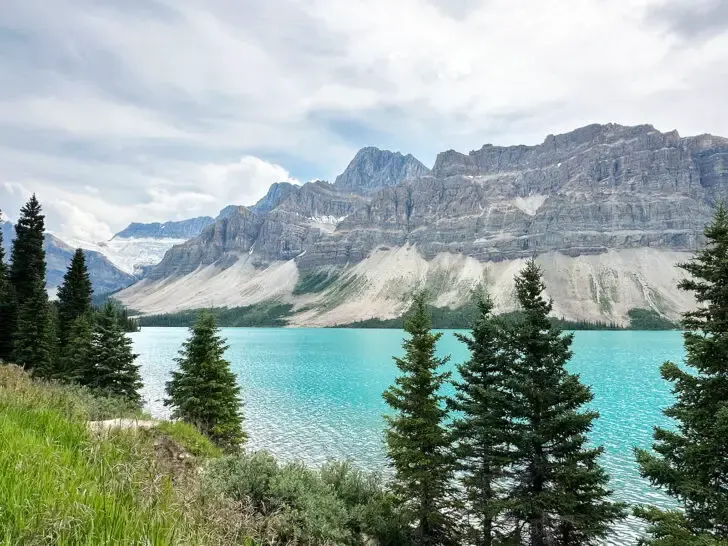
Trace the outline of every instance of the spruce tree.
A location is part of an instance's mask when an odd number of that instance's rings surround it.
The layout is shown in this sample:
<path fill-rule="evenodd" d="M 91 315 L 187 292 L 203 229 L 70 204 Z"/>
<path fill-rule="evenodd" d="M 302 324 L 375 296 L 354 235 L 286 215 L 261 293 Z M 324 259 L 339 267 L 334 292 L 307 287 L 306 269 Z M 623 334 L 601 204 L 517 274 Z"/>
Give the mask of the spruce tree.
<path fill-rule="evenodd" d="M 15 303 L 14 292 L 9 277 L 9 271 L 5 261 L 5 254 L 2 231 L 0 229 L 0 361 L 7 362 L 11 360 L 13 353 L 13 337 L 16 326 Z M 0 210 L 0 223 L 2 216 Z"/>
<path fill-rule="evenodd" d="M 508 332 L 504 324 L 492 315 L 493 303 L 486 293 L 477 293 L 475 299 L 479 314 L 469 336 L 455 334 L 467 346 L 471 355 L 468 361 L 457 367 L 461 380 L 455 383 L 456 393 L 448 402 L 450 409 L 457 411 L 459 416 L 451 424 L 457 474 L 465 495 L 466 519 L 469 523 L 468 543 L 480 546 L 490 546 L 498 543 L 498 538 L 503 536 L 503 530 L 498 528 L 504 523 L 502 516 L 505 505 L 503 478 L 507 476 L 510 459 L 510 449 L 507 435 L 511 410 L 512 398 L 506 387 L 513 360 L 510 350 Z"/>
<path fill-rule="evenodd" d="M 678 501 L 682 511 L 662 511 L 655 508 L 642 507 L 635 512 L 649 522 L 652 538 L 643 542 L 657 546 L 710 545 L 728 545 L 728 211 L 719 205 L 712 222 L 705 230 L 707 244 L 693 260 L 679 266 L 690 275 L 678 284 L 679 289 L 694 292 L 697 309 L 684 315 L 685 370 L 670 361 L 661 367 L 662 378 L 672 383 L 676 402 L 663 412 L 677 424 L 675 429 L 655 428 L 653 452 L 637 449 L 636 454 L 642 475 Z"/>
<path fill-rule="evenodd" d="M 97 314 L 93 331 L 91 353 L 91 365 L 83 382 L 90 387 L 98 390 L 107 395 L 119 396 L 141 405 L 141 396 L 138 390 L 143 386 L 139 372 L 139 366 L 135 364 L 136 355 L 132 352 L 132 341 L 128 338 L 118 320 L 116 309 L 111 302 L 107 302 L 101 311 Z"/>
<path fill-rule="evenodd" d="M 243 419 L 241 411 L 240 388 L 237 384 L 235 374 L 231 371 L 229 362 L 223 358 L 227 347 L 217 328 L 214 315 L 203 311 L 189 331 L 190 336 L 184 343 L 176 360 L 179 369 L 172 373 L 172 378 L 166 385 L 167 398 L 164 405 L 173 407 L 173 417 L 194 425 L 217 445 L 228 452 L 237 452 L 246 438 L 241 426 Z"/>
<path fill-rule="evenodd" d="M 63 282 L 57 291 L 58 303 L 58 333 L 61 349 L 65 347 L 69 340 L 71 324 L 79 317 L 90 314 L 92 310 L 92 287 L 88 271 L 86 266 L 84 252 L 80 249 L 76 249 L 71 262 L 64 276 Z"/>
<path fill-rule="evenodd" d="M 14 288 L 15 296 L 18 308 L 22 308 L 27 300 L 33 298 L 37 299 L 36 289 L 38 280 L 42 281 L 45 288 L 46 275 L 45 252 L 43 247 L 44 239 L 44 217 L 41 213 L 42 209 L 34 193 L 27 204 L 21 208 L 21 215 L 15 227 L 17 237 L 13 240 L 11 255 L 10 279 Z"/>
<path fill-rule="evenodd" d="M 93 326 L 92 313 L 87 313 L 79 316 L 71 323 L 68 332 L 68 340 L 61 353 L 58 364 L 52 378 L 71 383 L 86 383 L 92 374 L 93 366 Z"/>
<path fill-rule="evenodd" d="M 14 335 L 14 362 L 28 370 L 34 370 L 39 377 L 50 377 L 53 372 L 55 349 L 54 345 L 52 317 L 44 280 L 36 276 L 35 281 L 24 302 L 18 309 L 16 329 Z"/>
<path fill-rule="evenodd" d="M 599 413 L 582 408 L 594 398 L 589 388 L 580 382 L 578 375 L 568 373 L 564 367 L 571 357 L 572 336 L 563 334 L 548 318 L 553 304 L 542 296 L 545 289 L 540 268 L 531 259 L 516 279 L 516 290 L 522 313 L 514 328 L 512 341 L 518 356 L 508 389 L 514 393 L 514 403 L 511 409 L 511 441 L 513 449 L 514 469 L 508 495 L 509 511 L 518 524 L 516 529 L 526 531 L 529 546 L 543 546 L 555 544 L 562 546 L 592 544 L 607 534 L 611 524 L 623 516 L 624 506 L 609 500 L 608 476 L 597 461 L 604 448 L 587 446 L 587 435 Z"/>
<path fill-rule="evenodd" d="M 390 464 L 394 470 L 393 490 L 404 506 L 410 510 L 415 524 L 416 543 L 429 546 L 453 543 L 452 523 L 448 513 L 450 502 L 453 465 L 448 432 L 445 425 L 447 414 L 440 391 L 441 387 L 450 377 L 450 373 L 440 371 L 449 359 L 436 357 L 436 345 L 442 334 L 431 333 L 431 319 L 427 312 L 424 293 L 414 297 L 413 313 L 405 323 L 405 330 L 410 337 L 403 342 L 405 356 L 393 359 L 401 373 L 383 395 L 385 401 L 395 411 L 394 415 L 385 417 L 388 427 L 386 434 Z"/>

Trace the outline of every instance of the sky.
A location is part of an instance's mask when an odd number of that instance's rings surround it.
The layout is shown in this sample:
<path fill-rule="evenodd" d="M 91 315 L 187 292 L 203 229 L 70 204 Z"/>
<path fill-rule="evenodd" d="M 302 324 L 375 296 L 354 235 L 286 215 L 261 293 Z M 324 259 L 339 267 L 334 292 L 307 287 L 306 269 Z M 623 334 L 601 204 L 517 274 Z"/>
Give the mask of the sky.
<path fill-rule="evenodd" d="M 414 155 L 431 167 L 438 152 L 450 149 L 466 152 L 486 144 L 538 144 L 549 134 L 562 133 L 590 123 L 651 124 L 663 131 L 677 129 L 681 135 L 708 133 L 728 136 L 728 0 L 0 0 L 0 207 L 12 220 L 31 192 L 36 192 L 47 214 L 47 227 L 58 235 L 93 241 L 104 241 L 131 222 L 178 220 L 200 215 L 214 215 L 227 204 L 254 204 L 273 182 L 336 178 L 359 148 L 370 145 Z"/>

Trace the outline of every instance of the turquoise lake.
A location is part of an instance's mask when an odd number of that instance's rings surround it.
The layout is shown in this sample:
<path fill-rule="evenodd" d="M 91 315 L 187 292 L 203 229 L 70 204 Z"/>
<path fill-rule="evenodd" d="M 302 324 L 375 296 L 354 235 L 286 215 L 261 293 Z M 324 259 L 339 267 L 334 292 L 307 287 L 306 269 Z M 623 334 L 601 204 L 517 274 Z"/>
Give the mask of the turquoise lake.
<path fill-rule="evenodd" d="M 369 470 L 386 471 L 382 415 L 387 409 L 380 395 L 398 373 L 391 356 L 401 354 L 402 330 L 314 329 L 257 329 L 223 329 L 222 333 L 230 346 L 227 355 L 243 389 L 245 422 L 249 449 L 267 449 L 282 459 L 299 459 L 311 464 L 319 464 L 331 458 L 348 458 Z M 601 413 L 589 438 L 606 449 L 602 462 L 612 477 L 611 486 L 621 501 L 669 506 L 668 499 L 640 479 L 632 453 L 633 446 L 650 447 L 653 426 L 670 424 L 660 411 L 672 401 L 671 386 L 660 378 L 659 367 L 665 360 L 680 361 L 684 355 L 680 332 L 582 331 L 575 334 L 570 371 L 580 374 L 583 382 L 591 386 L 595 397 L 592 406 Z M 184 328 L 146 328 L 132 335 L 145 385 L 143 393 L 148 408 L 155 417 L 165 417 L 169 414 L 162 403 L 164 388 L 181 344 L 188 334 Z M 441 355 L 451 354 L 450 369 L 467 358 L 468 352 L 450 331 L 445 331 L 438 348 Z M 629 521 L 618 528 L 608 544 L 627 544 L 639 526 L 635 521 Z"/>

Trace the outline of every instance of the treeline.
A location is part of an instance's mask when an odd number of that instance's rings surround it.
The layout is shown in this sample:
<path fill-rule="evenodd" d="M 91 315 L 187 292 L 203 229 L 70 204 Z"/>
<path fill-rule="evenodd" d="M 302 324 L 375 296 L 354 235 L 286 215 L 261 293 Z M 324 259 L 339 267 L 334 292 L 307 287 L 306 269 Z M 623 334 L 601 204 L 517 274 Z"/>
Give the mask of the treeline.
<path fill-rule="evenodd" d="M 20 212 L 20 217 L 15 227 L 16 236 L 12 244 L 10 260 L 6 263 L 2 243 L 0 239 L 0 361 L 13 362 L 32 372 L 36 377 L 89 386 L 106 395 L 119 396 L 140 404 L 141 398 L 138 391 L 141 381 L 130 341 L 124 333 L 138 329 L 138 325 L 121 306 L 109 301 L 100 308 L 92 304 L 93 292 L 83 251 L 76 250 L 57 294 L 57 301 L 50 302 L 46 290 L 46 259 L 43 244 L 45 228 L 45 218 L 37 198 L 34 194 Z"/>
<path fill-rule="evenodd" d="M 204 311 L 214 316 L 219 327 L 281 327 L 286 326 L 286 318 L 292 314 L 293 305 L 274 302 L 267 302 L 244 307 L 224 308 L 214 308 Z M 137 320 L 141 327 L 188 327 L 193 326 L 203 309 L 195 309 L 168 314 L 141 316 Z"/>
<path fill-rule="evenodd" d="M 550 324 L 564 330 L 669 330 L 676 329 L 678 325 L 666 319 L 653 310 L 649 309 L 631 309 L 628 314 L 630 321 L 629 326 L 622 326 L 615 323 L 610 323 L 595 321 L 574 321 L 553 317 L 549 317 Z M 438 329 L 469 329 L 478 320 L 479 312 L 476 305 L 470 303 L 455 309 L 444 307 L 425 306 L 431 319 L 433 328 Z M 373 318 L 335 326 L 337 328 L 402 329 L 412 311 L 408 311 L 401 317 L 390 319 L 379 319 Z M 517 320 L 521 314 L 518 310 L 500 315 L 506 320 Z"/>

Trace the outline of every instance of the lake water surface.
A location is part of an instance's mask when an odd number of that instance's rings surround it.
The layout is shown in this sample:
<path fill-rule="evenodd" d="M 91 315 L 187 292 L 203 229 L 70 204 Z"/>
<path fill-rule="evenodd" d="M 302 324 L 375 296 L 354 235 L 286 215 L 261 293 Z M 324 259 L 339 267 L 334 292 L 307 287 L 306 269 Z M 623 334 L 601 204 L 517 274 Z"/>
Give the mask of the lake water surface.
<path fill-rule="evenodd" d="M 366 469 L 385 471 L 382 415 L 387 409 L 380 395 L 398 373 L 391 356 L 401 354 L 402 330 L 314 329 L 223 329 L 222 333 L 230 346 L 227 355 L 243 389 L 245 422 L 250 449 L 266 449 L 282 459 L 300 459 L 311 464 L 319 464 L 331 458 L 349 458 Z M 590 437 L 592 441 L 605 447 L 602 463 L 611 475 L 611 485 L 617 498 L 632 503 L 650 503 L 668 507 L 670 501 L 640 478 L 632 452 L 633 446 L 650 447 L 653 426 L 669 424 L 660 411 L 673 401 L 669 385 L 659 377 L 659 366 L 666 360 L 680 360 L 684 354 L 680 332 L 584 331 L 576 333 L 570 371 L 580 374 L 583 382 L 591 386 L 595 397 L 592 405 L 601 414 Z M 184 328 L 146 328 L 132 335 L 145 385 L 143 393 L 149 410 L 157 417 L 166 417 L 168 413 L 162 402 L 164 387 L 181 344 L 188 334 Z M 450 331 L 445 331 L 439 345 L 440 355 L 451 354 L 450 369 L 466 359 L 469 353 Z M 632 520 L 618 530 L 609 544 L 628 544 L 637 526 Z"/>

